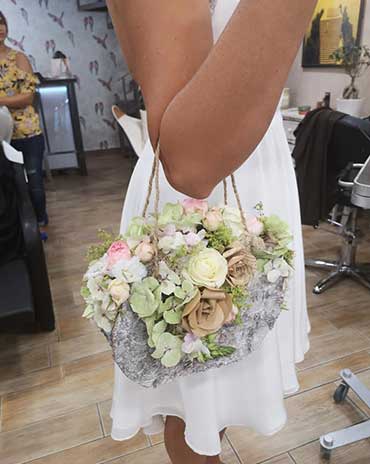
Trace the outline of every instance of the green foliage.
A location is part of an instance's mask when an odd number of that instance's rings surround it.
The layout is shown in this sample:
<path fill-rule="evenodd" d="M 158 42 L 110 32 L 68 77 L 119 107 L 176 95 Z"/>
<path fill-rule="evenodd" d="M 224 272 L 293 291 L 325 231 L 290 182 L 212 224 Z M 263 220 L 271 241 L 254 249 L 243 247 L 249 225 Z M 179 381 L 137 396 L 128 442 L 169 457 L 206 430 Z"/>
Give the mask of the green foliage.
<path fill-rule="evenodd" d="M 112 244 L 116 241 L 122 240 L 122 236 L 116 236 L 104 230 L 99 230 L 97 235 L 101 242 L 101 243 L 97 245 L 93 245 L 89 247 L 86 257 L 89 263 L 96 260 L 100 259 L 108 250 Z"/>
<path fill-rule="evenodd" d="M 239 286 L 231 287 L 233 286 L 228 286 L 227 290 L 226 290 L 232 297 L 233 304 L 239 309 L 244 308 L 245 308 L 249 295 L 249 293 L 246 288 Z"/>
<path fill-rule="evenodd" d="M 156 279 L 152 277 L 148 277 L 139 282 L 133 284 L 131 292 L 131 296 L 129 301 L 132 309 L 140 318 L 146 318 L 152 316 L 156 311 L 159 307 L 161 302 L 161 288 L 159 283 Z"/>
<path fill-rule="evenodd" d="M 159 337 L 156 343 L 156 350 L 152 353 L 152 357 L 156 359 L 160 359 L 163 366 L 168 368 L 176 366 L 181 360 L 182 356 L 182 340 L 177 336 L 171 334 L 167 332 L 163 332 Z"/>
<path fill-rule="evenodd" d="M 230 246 L 234 239 L 231 229 L 225 225 L 221 225 L 216 231 L 212 232 L 207 232 L 206 238 L 208 241 L 210 247 L 215 249 L 222 254 L 228 246 Z"/>
<path fill-rule="evenodd" d="M 275 214 L 270 216 L 261 218 L 265 228 L 265 231 L 271 240 L 272 240 L 280 247 L 286 247 L 292 242 L 292 238 L 288 224 L 277 216 Z"/>

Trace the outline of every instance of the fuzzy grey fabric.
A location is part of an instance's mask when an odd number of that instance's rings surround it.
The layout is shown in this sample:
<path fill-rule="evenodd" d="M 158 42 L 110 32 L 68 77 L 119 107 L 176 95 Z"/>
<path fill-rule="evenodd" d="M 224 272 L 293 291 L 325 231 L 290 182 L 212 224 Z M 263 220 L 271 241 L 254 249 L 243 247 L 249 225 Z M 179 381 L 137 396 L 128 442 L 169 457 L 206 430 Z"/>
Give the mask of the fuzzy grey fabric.
<path fill-rule="evenodd" d="M 230 356 L 216 359 L 203 363 L 196 361 L 191 362 L 183 360 L 175 368 L 166 368 L 157 360 L 151 357 L 152 350 L 147 343 L 148 338 L 145 325 L 134 312 L 128 308 L 118 317 L 111 334 L 104 333 L 113 350 L 113 358 L 124 374 L 132 381 L 144 387 L 155 387 L 172 381 L 178 377 L 203 372 L 209 369 L 216 368 L 236 363 L 260 346 L 268 332 L 273 328 L 276 321 L 281 312 L 281 307 L 284 301 L 285 292 L 283 279 L 279 279 L 275 284 L 269 283 L 265 277 L 260 275 L 249 285 L 251 307 L 242 311 L 243 325 L 225 325 L 218 333 L 217 342 L 221 345 L 233 346 L 238 349 Z"/>

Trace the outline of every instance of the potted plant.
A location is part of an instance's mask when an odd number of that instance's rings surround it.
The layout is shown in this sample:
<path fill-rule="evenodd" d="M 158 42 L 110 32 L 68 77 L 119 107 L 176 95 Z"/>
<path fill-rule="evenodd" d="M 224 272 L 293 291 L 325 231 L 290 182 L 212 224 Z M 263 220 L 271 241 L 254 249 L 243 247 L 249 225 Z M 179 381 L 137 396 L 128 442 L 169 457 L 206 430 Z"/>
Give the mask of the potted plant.
<path fill-rule="evenodd" d="M 342 98 L 337 98 L 337 110 L 355 116 L 361 116 L 361 111 L 364 99 L 359 97 L 359 91 L 356 85 L 357 79 L 363 75 L 370 67 L 370 48 L 365 45 L 359 46 L 361 45 L 350 44 L 337 49 L 331 56 L 338 64 L 342 65 L 346 73 L 350 77 L 351 81 L 349 85 L 345 87 Z"/>

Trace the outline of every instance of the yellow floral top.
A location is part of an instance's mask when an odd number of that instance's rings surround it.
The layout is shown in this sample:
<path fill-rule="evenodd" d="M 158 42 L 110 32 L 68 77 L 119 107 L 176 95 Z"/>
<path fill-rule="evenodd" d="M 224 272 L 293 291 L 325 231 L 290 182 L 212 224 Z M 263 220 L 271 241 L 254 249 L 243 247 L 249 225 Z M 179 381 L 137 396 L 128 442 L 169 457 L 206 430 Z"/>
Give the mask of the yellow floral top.
<path fill-rule="evenodd" d="M 16 61 L 17 50 L 10 50 L 6 58 L 0 60 L 0 97 L 12 96 L 20 94 L 34 93 L 39 82 L 37 78 L 34 74 L 26 72 L 18 68 Z M 16 109 L 9 109 L 12 115 L 14 122 L 14 130 L 12 138 L 17 139 L 29 137 L 41 134 L 41 130 L 39 117 L 33 105 L 26 106 L 28 107 Z"/>

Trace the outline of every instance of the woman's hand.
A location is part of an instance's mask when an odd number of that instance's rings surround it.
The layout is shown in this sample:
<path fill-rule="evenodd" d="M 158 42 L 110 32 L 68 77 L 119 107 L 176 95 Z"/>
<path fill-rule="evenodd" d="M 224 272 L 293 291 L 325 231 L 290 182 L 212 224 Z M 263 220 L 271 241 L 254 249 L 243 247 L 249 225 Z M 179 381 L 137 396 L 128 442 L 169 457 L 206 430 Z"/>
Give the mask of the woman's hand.
<path fill-rule="evenodd" d="M 208 0 L 126 0 L 107 0 L 117 34 L 132 74 L 142 88 L 148 114 L 148 123 L 151 142 L 154 147 L 160 134 L 161 142 L 161 160 L 168 180 L 174 188 L 192 197 L 201 198 L 208 196 L 217 184 L 241 165 L 252 153 L 266 132 L 275 111 L 290 68 L 317 0 L 241 0 L 234 14 L 218 42 L 213 47 L 210 12 Z"/>

